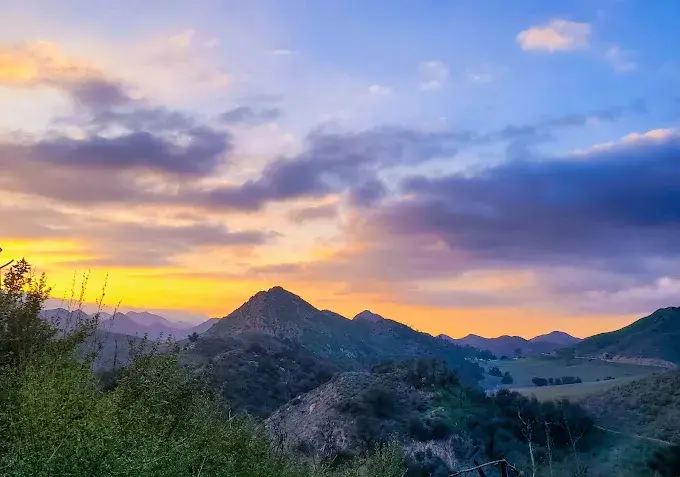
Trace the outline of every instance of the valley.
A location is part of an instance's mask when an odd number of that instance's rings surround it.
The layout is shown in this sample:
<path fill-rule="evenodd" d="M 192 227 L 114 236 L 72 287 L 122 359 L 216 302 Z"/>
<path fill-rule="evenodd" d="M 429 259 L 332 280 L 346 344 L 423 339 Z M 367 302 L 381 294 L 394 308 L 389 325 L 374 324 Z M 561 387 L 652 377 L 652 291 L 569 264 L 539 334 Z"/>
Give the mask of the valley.
<path fill-rule="evenodd" d="M 605 361 L 597 359 L 587 359 L 552 357 L 545 356 L 541 357 L 531 357 L 509 360 L 495 360 L 486 362 L 484 366 L 487 370 L 492 367 L 498 367 L 502 373 L 509 372 L 513 378 L 513 382 L 508 388 L 527 394 L 535 393 L 537 397 L 554 395 L 559 396 L 563 392 L 570 396 L 576 396 L 579 389 L 583 389 L 584 393 L 588 393 L 613 386 L 620 383 L 642 378 L 652 373 L 664 371 L 659 367 Z M 565 376 L 573 376 L 581 379 L 583 383 L 536 387 L 531 380 L 536 377 L 559 378 Z M 502 384 L 500 377 L 492 376 L 487 372 L 480 384 L 486 389 L 493 389 Z"/>
<path fill-rule="evenodd" d="M 93 316 L 74 310 L 42 310 L 40 326 L 58 326 L 65 339 L 85 326 L 94 326 L 77 348 L 98 378 L 103 393 L 115 393 L 137 377 L 139 363 L 170 359 L 191 379 L 198 379 L 226 415 L 251 420 L 271 446 L 307 462 L 354 462 L 381 446 L 393 446 L 409 476 L 444 475 L 456 469 L 473 467 L 476 462 L 504 458 L 517 468 L 537 470 L 543 476 L 548 466 L 566 475 L 577 475 L 585 465 L 592 475 L 648 475 L 649 461 L 662 468 L 680 440 L 678 371 L 638 364 L 649 360 L 644 354 L 602 354 L 600 342 L 613 351 L 619 331 L 581 340 L 557 331 L 531 340 L 515 337 L 483 338 L 479 348 L 444 337 L 434 337 L 367 310 L 350 319 L 328 310 L 320 310 L 296 294 L 277 286 L 257 293 L 230 314 L 198 325 L 177 324 L 149 312 Z M 667 310 L 650 315 L 656 324 L 671 334 L 676 321 L 669 321 Z M 498 358 L 493 351 L 504 351 L 522 342 L 525 349 Z M 653 333 L 646 333 L 647 346 L 658 350 Z M 648 358 L 673 357 L 664 350 Z M 663 332 L 658 343 L 666 343 Z"/>

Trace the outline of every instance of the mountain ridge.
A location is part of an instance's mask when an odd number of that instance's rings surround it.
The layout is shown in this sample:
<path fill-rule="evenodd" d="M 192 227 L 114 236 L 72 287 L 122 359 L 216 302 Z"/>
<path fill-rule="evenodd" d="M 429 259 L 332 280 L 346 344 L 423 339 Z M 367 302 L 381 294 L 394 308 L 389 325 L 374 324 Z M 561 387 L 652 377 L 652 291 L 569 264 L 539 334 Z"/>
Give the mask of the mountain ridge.
<path fill-rule="evenodd" d="M 602 333 L 588 338 L 567 349 L 580 357 L 592 357 L 616 360 L 648 360 L 650 364 L 655 362 L 661 366 L 664 362 L 668 367 L 680 365 L 680 347 L 676 344 L 680 343 L 680 307 L 668 307 L 659 309 L 647 316 L 639 319 L 627 326 L 611 332 Z"/>

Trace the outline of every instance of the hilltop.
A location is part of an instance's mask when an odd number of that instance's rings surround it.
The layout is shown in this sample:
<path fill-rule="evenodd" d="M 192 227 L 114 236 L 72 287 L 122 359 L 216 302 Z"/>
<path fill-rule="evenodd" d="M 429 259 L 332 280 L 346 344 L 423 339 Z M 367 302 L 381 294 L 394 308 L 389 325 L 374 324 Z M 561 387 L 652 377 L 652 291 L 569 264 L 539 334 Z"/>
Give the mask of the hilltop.
<path fill-rule="evenodd" d="M 593 357 L 623 361 L 639 362 L 641 364 L 653 364 L 671 367 L 680 364 L 680 311 L 680 307 L 668 307 L 656 311 L 650 315 L 640 319 L 630 325 L 615 331 L 596 335 L 582 341 L 571 348 L 576 356 Z"/>
<path fill-rule="evenodd" d="M 555 331 L 548 334 L 538 336 L 529 340 L 519 336 L 510 336 L 506 335 L 494 338 L 487 338 L 473 334 L 471 334 L 459 339 L 455 339 L 443 334 L 438 336 L 442 339 L 461 346 L 468 346 L 488 351 L 499 357 L 503 356 L 514 357 L 518 351 L 525 356 L 533 356 L 545 353 L 550 353 L 558 349 L 566 347 L 580 340 L 564 332 Z"/>
<path fill-rule="evenodd" d="M 543 342 L 552 343 L 560 345 L 567 346 L 575 344 L 582 340 L 567 333 L 560 331 L 552 331 L 552 332 L 534 337 L 529 340 L 532 343 L 536 343 Z"/>

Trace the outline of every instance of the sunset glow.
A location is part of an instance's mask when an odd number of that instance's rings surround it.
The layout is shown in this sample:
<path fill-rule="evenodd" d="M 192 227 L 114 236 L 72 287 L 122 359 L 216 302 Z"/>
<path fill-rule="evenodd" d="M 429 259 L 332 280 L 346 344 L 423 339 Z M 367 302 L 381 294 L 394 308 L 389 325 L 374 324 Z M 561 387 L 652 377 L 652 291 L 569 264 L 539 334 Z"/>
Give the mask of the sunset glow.
<path fill-rule="evenodd" d="M 680 81 L 679 30 L 663 7 L 648 13 L 643 3 L 579 2 L 571 18 L 558 18 L 549 2 L 525 1 L 508 16 L 476 2 L 433 2 L 421 11 L 409 2 L 312 2 L 238 1 L 158 2 L 53 2 L 8 0 L 0 6 L 0 238 L 3 260 L 25 258 L 48 276 L 57 302 L 88 276 L 87 303 L 94 303 L 106 283 L 106 305 L 223 317 L 260 290 L 280 285 L 315 305 L 351 317 L 365 308 L 432 334 L 530 337 L 557 329 L 582 337 L 619 328 L 663 306 L 677 305 L 680 290 L 680 105 L 677 98 Z"/>

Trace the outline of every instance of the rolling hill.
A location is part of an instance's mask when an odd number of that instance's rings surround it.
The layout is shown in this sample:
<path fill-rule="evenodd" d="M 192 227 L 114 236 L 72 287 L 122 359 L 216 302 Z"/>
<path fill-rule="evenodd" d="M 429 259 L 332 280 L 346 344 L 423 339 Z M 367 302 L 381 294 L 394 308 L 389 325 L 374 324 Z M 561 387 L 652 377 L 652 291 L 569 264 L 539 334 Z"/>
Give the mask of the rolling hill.
<path fill-rule="evenodd" d="M 514 357 L 516 354 L 516 350 L 520 350 L 522 355 L 527 356 L 532 356 L 539 355 L 543 353 L 550 353 L 556 350 L 570 345 L 579 340 L 566 333 L 555 331 L 548 334 L 535 337 L 530 340 L 517 336 L 508 336 L 506 335 L 494 338 L 487 338 L 472 334 L 468 335 L 463 338 L 457 339 L 452 338 L 446 335 L 439 335 L 440 338 L 460 346 L 468 346 L 479 349 L 489 351 L 499 357 L 502 356 Z"/>
<path fill-rule="evenodd" d="M 146 334 L 151 339 L 166 338 L 171 336 L 175 339 L 182 339 L 194 332 L 202 333 L 218 320 L 214 318 L 197 325 L 193 325 L 182 322 L 171 321 L 159 315 L 147 312 L 138 312 L 130 311 L 126 313 L 117 312 L 113 315 L 106 313 L 99 313 L 99 329 L 118 335 L 124 335 L 141 337 Z M 70 311 L 64 308 L 56 308 L 52 309 L 46 309 L 41 312 L 42 317 L 60 329 L 65 330 L 71 329 L 79 322 L 93 318 L 95 314 L 88 314 L 81 310 Z"/>
<path fill-rule="evenodd" d="M 581 339 L 560 331 L 552 331 L 552 332 L 534 337 L 529 340 L 532 343 L 536 343 L 543 342 L 552 343 L 565 346 L 569 346 L 577 343 L 581 341 Z"/>
<path fill-rule="evenodd" d="M 623 361 L 627 360 L 634 361 L 644 364 L 655 364 L 670 367 L 680 364 L 680 311 L 680 307 L 668 307 L 656 311 L 650 315 L 616 331 L 596 335 L 582 341 L 571 348 L 576 356 L 593 357 Z"/>

